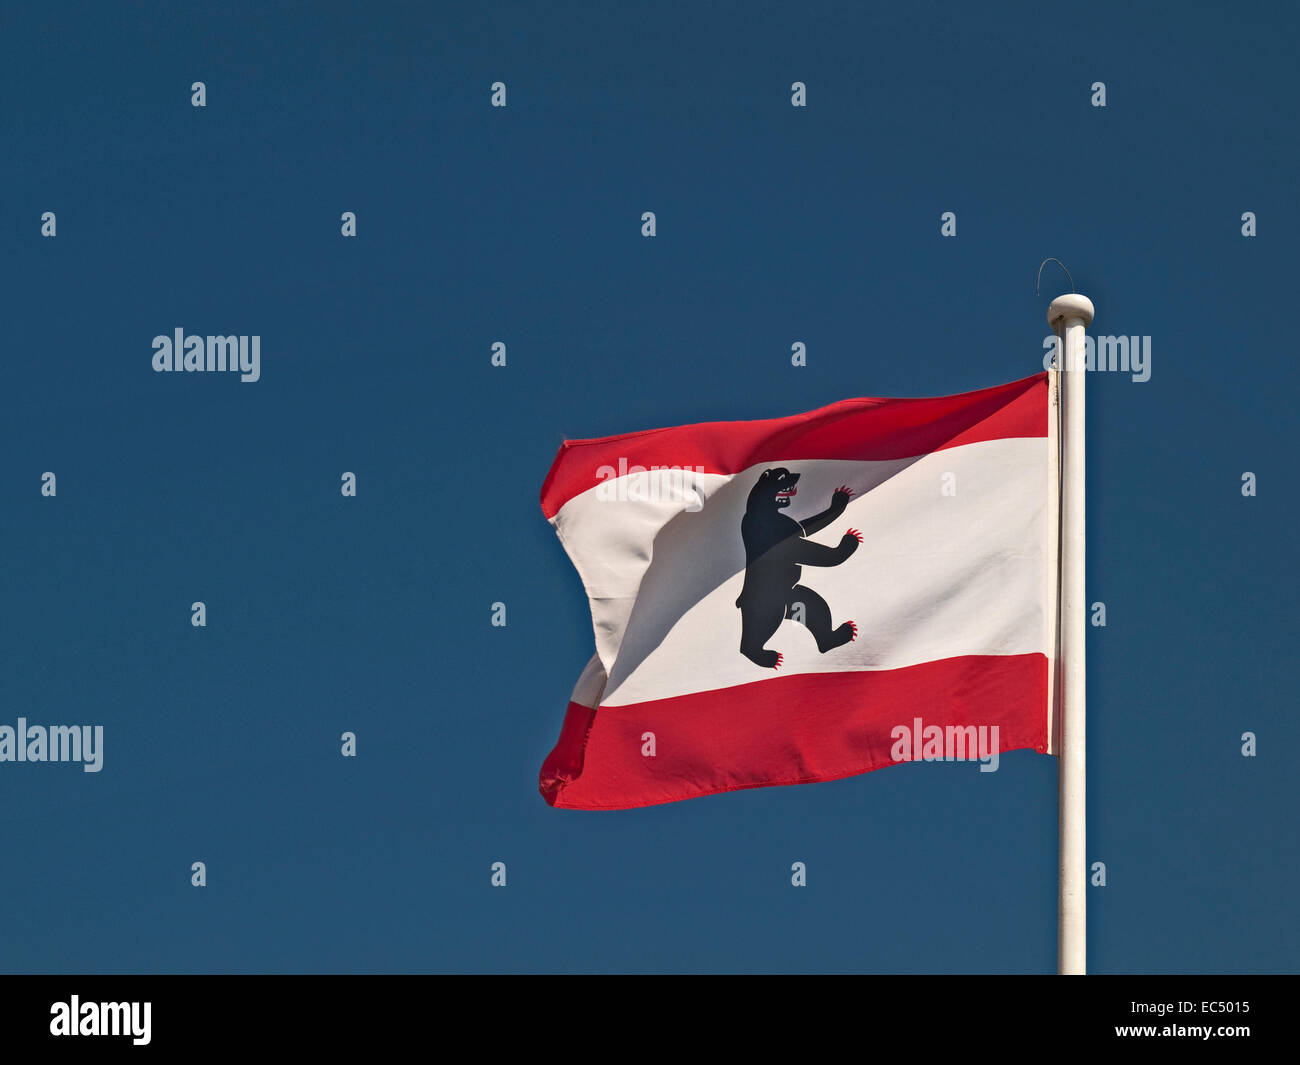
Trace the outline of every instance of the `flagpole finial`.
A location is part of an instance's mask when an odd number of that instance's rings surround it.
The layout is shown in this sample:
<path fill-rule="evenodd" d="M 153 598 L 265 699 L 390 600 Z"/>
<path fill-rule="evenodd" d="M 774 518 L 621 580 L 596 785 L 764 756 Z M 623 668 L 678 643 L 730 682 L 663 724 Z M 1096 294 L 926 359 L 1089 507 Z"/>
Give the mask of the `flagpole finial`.
<path fill-rule="evenodd" d="M 1072 293 L 1060 296 L 1053 300 L 1047 311 L 1047 321 L 1054 331 L 1058 331 L 1062 322 L 1071 318 L 1079 318 L 1085 327 L 1092 323 L 1094 316 L 1094 306 L 1090 299 L 1080 294 Z"/>

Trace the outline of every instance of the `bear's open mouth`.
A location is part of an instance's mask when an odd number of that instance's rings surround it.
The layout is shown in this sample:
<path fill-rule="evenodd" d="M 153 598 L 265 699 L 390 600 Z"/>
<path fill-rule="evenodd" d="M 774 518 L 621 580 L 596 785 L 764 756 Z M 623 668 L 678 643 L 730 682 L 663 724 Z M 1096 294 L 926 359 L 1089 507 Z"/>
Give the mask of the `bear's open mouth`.
<path fill-rule="evenodd" d="M 797 488 L 791 487 L 780 490 L 776 493 L 778 498 L 785 497 L 792 497 L 797 494 Z"/>

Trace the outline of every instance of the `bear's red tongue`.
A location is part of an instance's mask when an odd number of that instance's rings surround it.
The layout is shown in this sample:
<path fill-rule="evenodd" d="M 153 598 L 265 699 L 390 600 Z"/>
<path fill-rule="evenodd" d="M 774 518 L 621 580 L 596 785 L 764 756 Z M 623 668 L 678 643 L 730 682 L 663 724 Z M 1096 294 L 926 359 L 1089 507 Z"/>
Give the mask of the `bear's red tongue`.
<path fill-rule="evenodd" d="M 790 497 L 797 494 L 797 489 L 792 487 L 788 489 L 782 490 L 777 493 L 777 497 Z"/>

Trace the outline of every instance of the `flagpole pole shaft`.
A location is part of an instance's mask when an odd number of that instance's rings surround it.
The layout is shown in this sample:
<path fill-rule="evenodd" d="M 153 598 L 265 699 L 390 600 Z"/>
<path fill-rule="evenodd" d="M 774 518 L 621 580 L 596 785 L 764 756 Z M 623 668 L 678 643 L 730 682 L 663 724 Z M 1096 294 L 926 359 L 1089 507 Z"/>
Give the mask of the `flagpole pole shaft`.
<path fill-rule="evenodd" d="M 1088 298 L 1073 294 L 1056 298 L 1048 310 L 1048 322 L 1061 337 L 1062 414 L 1060 656 L 1062 692 L 1059 762 L 1059 839 L 1058 972 L 1063 975 L 1080 975 L 1086 973 L 1086 719 L 1085 646 L 1087 619 L 1085 515 L 1085 330 L 1094 317 L 1094 307 Z"/>

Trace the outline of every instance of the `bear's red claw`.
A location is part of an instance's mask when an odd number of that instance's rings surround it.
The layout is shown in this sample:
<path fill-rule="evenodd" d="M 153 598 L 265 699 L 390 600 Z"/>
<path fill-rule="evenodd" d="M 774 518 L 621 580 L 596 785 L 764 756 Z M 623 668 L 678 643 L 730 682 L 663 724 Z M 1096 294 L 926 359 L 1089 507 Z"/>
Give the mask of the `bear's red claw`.
<path fill-rule="evenodd" d="M 858 633 L 858 628 L 855 622 L 849 619 L 848 623 L 852 631 L 851 642 L 856 640 Z"/>
<path fill-rule="evenodd" d="M 783 660 L 783 654 L 778 653 L 776 662 L 773 667 L 774 670 L 779 670 L 782 664 Z"/>
<path fill-rule="evenodd" d="M 856 538 L 859 543 L 863 542 L 862 534 L 857 529 L 849 528 L 846 534 Z"/>

